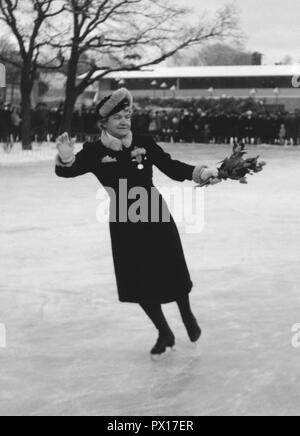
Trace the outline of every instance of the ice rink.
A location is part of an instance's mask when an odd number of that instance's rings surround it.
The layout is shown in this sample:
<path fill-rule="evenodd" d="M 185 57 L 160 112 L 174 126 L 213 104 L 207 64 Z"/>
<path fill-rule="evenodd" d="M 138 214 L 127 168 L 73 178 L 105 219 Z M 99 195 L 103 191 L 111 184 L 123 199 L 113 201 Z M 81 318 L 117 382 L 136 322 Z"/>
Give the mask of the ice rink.
<path fill-rule="evenodd" d="M 184 223 L 178 224 L 194 287 L 191 298 L 204 335 L 196 352 L 190 345 L 176 306 L 172 305 L 163 306 L 177 337 L 177 351 L 160 363 L 153 363 L 148 355 L 157 338 L 156 332 L 138 306 L 118 303 L 111 250 L 108 223 L 99 223 L 96 218 L 98 180 L 90 174 L 74 179 L 60 179 L 54 173 L 54 163 L 49 161 L 0 165 L 1 241 L 0 324 L 6 328 L 6 347 L 0 348 L 0 415 L 7 415 L 235 415 L 300 415 L 300 349 L 292 346 L 292 327 L 300 321 L 299 261 L 300 245 L 300 148 L 253 146 L 249 148 L 249 156 L 259 154 L 268 164 L 264 172 L 249 178 L 249 185 L 228 181 L 205 190 L 205 229 L 199 234 L 186 234 Z M 230 153 L 229 146 L 202 146 L 193 144 L 163 146 L 176 158 L 192 164 L 215 164 Z M 157 187 L 180 185 L 155 169 L 155 183 Z M 188 180 L 184 185 L 193 186 Z"/>

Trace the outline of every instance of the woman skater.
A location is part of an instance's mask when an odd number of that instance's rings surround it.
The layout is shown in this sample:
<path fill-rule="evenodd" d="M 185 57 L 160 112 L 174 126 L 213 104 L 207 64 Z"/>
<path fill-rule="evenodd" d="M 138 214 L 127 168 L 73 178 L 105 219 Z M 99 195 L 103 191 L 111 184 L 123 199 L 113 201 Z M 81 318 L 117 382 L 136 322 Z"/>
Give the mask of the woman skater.
<path fill-rule="evenodd" d="M 55 172 L 57 176 L 68 178 L 75 177 L 92 172 L 110 195 L 110 235 L 119 301 L 138 304 L 153 323 L 158 331 L 158 339 L 151 352 L 152 359 L 158 360 L 175 346 L 175 337 L 162 311 L 162 304 L 176 302 L 191 342 L 196 343 L 201 335 L 201 330 L 191 309 L 189 297 L 193 284 L 190 277 L 177 227 L 165 201 L 153 184 L 153 164 L 175 181 L 189 180 L 198 183 L 209 180 L 213 185 L 219 181 L 217 170 L 212 170 L 204 166 L 194 166 L 175 160 L 158 145 L 154 141 L 152 137 L 133 135 L 131 131 L 131 120 L 133 101 L 132 96 L 127 89 L 122 88 L 100 102 L 97 108 L 102 129 L 101 136 L 98 141 L 85 143 L 82 150 L 75 155 L 73 149 L 75 140 L 69 140 L 69 136 L 66 132 L 57 139 L 57 147 L 59 152 L 56 157 Z M 129 193 L 142 188 L 148 195 L 147 205 L 148 211 L 147 219 L 135 220 L 129 218 L 127 213 L 137 198 Z M 126 203 L 126 217 L 119 215 Z M 157 194 L 158 202 L 153 202 L 153 191 Z M 167 211 L 169 219 L 165 219 Z M 152 219 L 155 211 L 157 216 Z"/>

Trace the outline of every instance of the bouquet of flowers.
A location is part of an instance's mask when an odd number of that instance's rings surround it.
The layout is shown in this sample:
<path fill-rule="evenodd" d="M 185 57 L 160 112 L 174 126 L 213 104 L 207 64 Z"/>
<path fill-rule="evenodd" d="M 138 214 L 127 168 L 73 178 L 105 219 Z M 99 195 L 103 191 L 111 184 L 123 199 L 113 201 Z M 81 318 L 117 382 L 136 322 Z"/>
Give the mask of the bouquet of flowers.
<path fill-rule="evenodd" d="M 218 169 L 219 174 L 218 178 L 221 180 L 239 180 L 240 183 L 247 184 L 247 175 L 253 175 L 256 173 L 261 172 L 266 164 L 266 162 L 262 161 L 259 162 L 259 156 L 252 158 L 244 158 L 247 153 L 245 150 L 245 144 L 234 143 L 233 152 L 231 156 L 220 162 L 221 165 Z M 199 185 L 201 187 L 211 185 L 210 180 L 208 180 Z"/>

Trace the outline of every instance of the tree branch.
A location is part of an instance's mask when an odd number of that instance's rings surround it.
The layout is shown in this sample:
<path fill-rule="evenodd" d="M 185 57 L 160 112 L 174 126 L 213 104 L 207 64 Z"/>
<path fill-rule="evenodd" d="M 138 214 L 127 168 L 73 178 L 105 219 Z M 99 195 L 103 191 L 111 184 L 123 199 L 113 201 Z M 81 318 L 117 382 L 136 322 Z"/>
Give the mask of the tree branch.
<path fill-rule="evenodd" d="M 3 20 L 12 30 L 18 42 L 21 55 L 23 59 L 25 59 L 27 54 L 26 51 L 25 44 L 22 36 L 19 30 L 17 25 L 17 21 L 14 13 L 17 9 L 18 5 L 18 0 L 16 0 L 14 4 L 13 4 L 11 0 L 0 0 L 0 9 L 4 17 Z"/>
<path fill-rule="evenodd" d="M 21 67 L 20 63 L 17 62 L 12 60 L 12 59 L 7 57 L 2 54 L 0 54 L 0 60 L 4 62 L 14 66 L 15 67 L 19 69 L 21 69 Z"/>

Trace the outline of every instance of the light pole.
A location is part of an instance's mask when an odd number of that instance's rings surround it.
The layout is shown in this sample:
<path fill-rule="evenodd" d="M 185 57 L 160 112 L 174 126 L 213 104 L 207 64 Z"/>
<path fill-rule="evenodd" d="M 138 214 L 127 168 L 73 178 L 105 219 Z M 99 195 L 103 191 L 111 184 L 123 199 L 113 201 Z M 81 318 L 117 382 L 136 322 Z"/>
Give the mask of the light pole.
<path fill-rule="evenodd" d="M 170 89 L 171 90 L 173 94 L 173 98 L 176 98 L 176 92 L 177 88 L 174 84 Z"/>
<path fill-rule="evenodd" d="M 273 92 L 276 98 L 276 104 L 278 107 L 279 97 L 280 91 L 278 87 L 276 88 L 275 88 Z"/>
<path fill-rule="evenodd" d="M 163 83 L 162 83 L 160 87 L 163 91 L 163 96 L 165 99 L 166 94 L 166 90 L 168 87 L 167 83 L 165 82 Z"/>
<path fill-rule="evenodd" d="M 156 80 L 155 80 L 151 82 L 151 86 L 153 87 L 153 98 L 157 97 L 156 96 L 156 88 L 158 84 Z"/>
<path fill-rule="evenodd" d="M 209 95 L 210 93 L 210 98 L 213 99 L 214 95 L 214 89 L 215 88 L 211 87 L 208 89 Z"/>
<path fill-rule="evenodd" d="M 257 90 L 255 89 L 252 89 L 250 92 L 251 99 L 252 97 L 255 101 L 257 94 Z"/>

